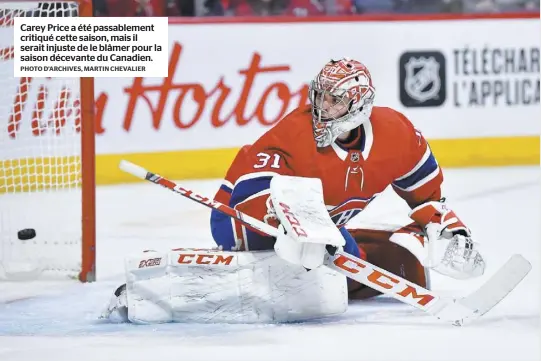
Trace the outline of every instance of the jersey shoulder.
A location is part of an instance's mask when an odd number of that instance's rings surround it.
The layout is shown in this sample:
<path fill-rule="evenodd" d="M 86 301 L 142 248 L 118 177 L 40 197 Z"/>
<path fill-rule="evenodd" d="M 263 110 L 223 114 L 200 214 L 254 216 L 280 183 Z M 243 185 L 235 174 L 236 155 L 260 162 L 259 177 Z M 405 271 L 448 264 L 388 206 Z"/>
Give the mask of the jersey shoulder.
<path fill-rule="evenodd" d="M 386 107 L 374 107 L 370 118 L 371 118 L 374 127 L 379 129 L 384 130 L 390 133 L 399 133 L 406 131 L 411 131 L 415 129 L 411 121 L 402 113 L 392 108 Z"/>
<path fill-rule="evenodd" d="M 264 133 L 253 145 L 252 149 L 256 150 L 269 147 L 278 148 L 289 153 L 297 152 L 310 147 L 310 143 L 314 143 L 312 133 L 312 124 L 310 106 L 304 106 L 295 109 L 287 115 L 275 125 Z"/>
<path fill-rule="evenodd" d="M 420 131 L 416 129 L 410 120 L 403 114 L 389 107 L 374 107 L 370 118 L 373 131 L 374 137 L 384 141 L 385 145 L 392 145 L 392 148 L 397 149 L 397 146 L 406 146 L 415 143 L 419 143 L 421 136 L 422 138 Z"/>

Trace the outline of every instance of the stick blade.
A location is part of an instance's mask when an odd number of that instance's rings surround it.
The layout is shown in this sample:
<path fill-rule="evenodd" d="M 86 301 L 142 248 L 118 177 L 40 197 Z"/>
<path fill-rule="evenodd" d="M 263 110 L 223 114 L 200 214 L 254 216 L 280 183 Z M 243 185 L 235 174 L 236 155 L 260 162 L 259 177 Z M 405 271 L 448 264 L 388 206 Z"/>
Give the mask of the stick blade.
<path fill-rule="evenodd" d="M 147 174 L 147 170 L 135 164 L 125 160 L 121 160 L 119 167 L 121 170 L 125 172 L 133 175 L 141 179 L 146 179 Z"/>
<path fill-rule="evenodd" d="M 532 269 L 530 262 L 526 260 L 521 254 L 515 254 L 484 284 L 478 289 L 471 294 L 461 299 L 456 302 L 473 311 L 467 319 L 457 320 L 457 324 L 461 324 L 477 318 L 485 314 L 499 303 L 521 282 Z"/>

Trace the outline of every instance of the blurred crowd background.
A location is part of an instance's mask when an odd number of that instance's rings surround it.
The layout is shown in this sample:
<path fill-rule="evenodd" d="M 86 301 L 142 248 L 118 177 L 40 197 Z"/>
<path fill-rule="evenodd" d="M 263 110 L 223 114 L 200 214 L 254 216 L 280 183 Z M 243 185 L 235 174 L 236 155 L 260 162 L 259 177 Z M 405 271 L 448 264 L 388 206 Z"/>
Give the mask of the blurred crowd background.
<path fill-rule="evenodd" d="M 398 14 L 479 13 L 532 12 L 539 12 L 539 0 L 93 0 L 95 16 L 180 16 L 187 17 L 220 16 L 228 17 L 237 16 L 311 16 L 334 15 L 373 14 Z"/>

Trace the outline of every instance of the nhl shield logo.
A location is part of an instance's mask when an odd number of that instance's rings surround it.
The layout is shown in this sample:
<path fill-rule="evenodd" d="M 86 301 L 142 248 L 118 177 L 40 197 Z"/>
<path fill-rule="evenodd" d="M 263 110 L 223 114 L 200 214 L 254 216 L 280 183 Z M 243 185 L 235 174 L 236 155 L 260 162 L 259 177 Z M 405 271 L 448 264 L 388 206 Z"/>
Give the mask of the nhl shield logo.
<path fill-rule="evenodd" d="M 351 161 L 354 162 L 358 162 L 360 159 L 360 154 L 357 152 L 355 152 L 351 154 Z"/>
<path fill-rule="evenodd" d="M 405 90 L 410 97 L 420 102 L 423 102 L 437 96 L 441 88 L 441 81 L 439 77 L 439 64 L 433 57 L 427 58 L 423 57 L 417 58 L 412 57 L 405 65 L 406 77 L 404 86 Z"/>
<path fill-rule="evenodd" d="M 400 59 L 400 97 L 403 104 L 408 107 L 435 106 L 441 105 L 445 100 L 446 95 L 445 86 L 445 56 L 440 52 L 432 51 L 434 52 L 407 52 L 402 55 Z"/>

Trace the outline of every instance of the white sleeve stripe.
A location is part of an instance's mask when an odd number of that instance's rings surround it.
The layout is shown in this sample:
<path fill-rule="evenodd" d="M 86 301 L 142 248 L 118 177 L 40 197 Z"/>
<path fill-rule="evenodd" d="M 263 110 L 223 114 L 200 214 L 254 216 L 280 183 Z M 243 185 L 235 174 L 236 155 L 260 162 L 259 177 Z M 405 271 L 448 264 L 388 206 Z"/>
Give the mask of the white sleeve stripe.
<path fill-rule="evenodd" d="M 234 186 L 232 183 L 224 179 L 222 183 L 223 185 L 232 190 Z"/>
<path fill-rule="evenodd" d="M 412 191 L 419 188 L 433 179 L 437 176 L 440 170 L 439 165 L 435 170 L 424 178 L 420 180 L 416 183 L 409 187 L 405 188 L 405 189 L 395 185 L 398 188 L 404 191 Z"/>
<path fill-rule="evenodd" d="M 279 175 L 279 173 L 273 172 L 258 172 L 254 173 L 249 173 L 242 176 L 238 178 L 236 182 L 235 181 L 235 186 L 241 182 L 246 180 L 251 179 L 262 177 L 272 177 L 278 175 Z"/>
<path fill-rule="evenodd" d="M 239 205 L 251 200 L 257 198 L 261 196 L 270 194 L 270 189 L 266 189 L 264 190 L 263 190 L 250 196 L 241 202 L 240 202 L 234 206 L 236 207 L 239 206 Z"/>
<path fill-rule="evenodd" d="M 416 164 L 414 168 L 404 175 L 394 180 L 397 181 L 404 179 L 408 177 L 414 173 L 420 168 L 421 168 L 430 156 L 431 155 L 431 151 L 429 147 L 427 146 L 424 154 L 420 161 Z"/>

